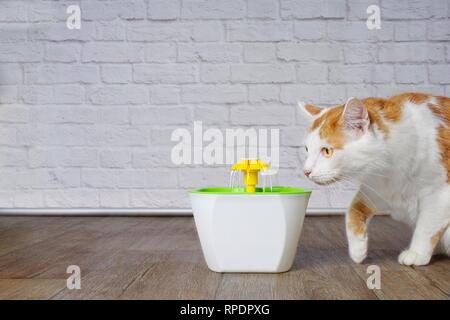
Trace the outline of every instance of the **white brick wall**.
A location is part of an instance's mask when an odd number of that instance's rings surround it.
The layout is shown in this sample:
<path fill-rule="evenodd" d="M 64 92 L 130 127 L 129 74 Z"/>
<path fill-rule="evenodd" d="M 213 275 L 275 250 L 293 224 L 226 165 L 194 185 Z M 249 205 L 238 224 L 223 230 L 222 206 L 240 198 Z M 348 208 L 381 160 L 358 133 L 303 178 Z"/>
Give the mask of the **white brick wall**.
<path fill-rule="evenodd" d="M 36 0 L 0 0 L 0 207 L 13 208 L 110 208 L 189 208 L 185 189 L 209 185 L 227 185 L 229 176 L 227 167 L 177 167 L 170 162 L 171 132 L 177 127 L 191 128 L 194 120 L 202 120 L 204 125 L 222 128 L 254 125 L 280 129 L 282 167 L 276 179 L 277 184 L 300 185 L 315 189 L 311 207 L 341 207 L 347 204 L 353 191 L 346 186 L 338 194 L 313 185 L 298 175 L 302 152 L 302 138 L 305 132 L 304 120 L 296 110 L 295 103 L 299 99 L 327 106 L 343 102 L 347 96 L 386 96 L 408 90 L 450 95 L 450 1 L 382 0 L 87 0 L 61 1 Z M 66 9 L 69 4 L 80 4 L 82 13 L 82 30 L 69 30 L 66 26 Z M 373 4 L 381 6 L 382 21 L 381 30 L 369 31 L 366 26 L 367 7 Z"/>

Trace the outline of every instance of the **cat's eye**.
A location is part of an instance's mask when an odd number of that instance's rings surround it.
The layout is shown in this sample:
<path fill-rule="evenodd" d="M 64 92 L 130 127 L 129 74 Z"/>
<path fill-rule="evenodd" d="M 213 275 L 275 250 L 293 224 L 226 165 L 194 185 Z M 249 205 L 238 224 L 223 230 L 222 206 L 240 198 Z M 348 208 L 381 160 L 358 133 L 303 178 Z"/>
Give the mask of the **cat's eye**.
<path fill-rule="evenodd" d="M 306 152 L 308 152 L 308 147 L 306 145 L 305 148 Z"/>
<path fill-rule="evenodd" d="M 328 158 L 332 156 L 333 152 L 333 149 L 328 147 L 323 147 L 322 150 L 321 149 L 323 155 Z"/>

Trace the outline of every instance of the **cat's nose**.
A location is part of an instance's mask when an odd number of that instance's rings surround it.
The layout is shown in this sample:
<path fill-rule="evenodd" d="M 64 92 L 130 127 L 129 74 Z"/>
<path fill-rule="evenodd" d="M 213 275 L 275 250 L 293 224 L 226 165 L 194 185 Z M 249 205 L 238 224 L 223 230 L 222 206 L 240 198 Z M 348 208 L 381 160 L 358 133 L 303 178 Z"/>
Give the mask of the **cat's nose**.
<path fill-rule="evenodd" d="M 311 170 L 306 170 L 306 169 L 303 171 L 306 177 L 309 177 L 311 173 Z"/>

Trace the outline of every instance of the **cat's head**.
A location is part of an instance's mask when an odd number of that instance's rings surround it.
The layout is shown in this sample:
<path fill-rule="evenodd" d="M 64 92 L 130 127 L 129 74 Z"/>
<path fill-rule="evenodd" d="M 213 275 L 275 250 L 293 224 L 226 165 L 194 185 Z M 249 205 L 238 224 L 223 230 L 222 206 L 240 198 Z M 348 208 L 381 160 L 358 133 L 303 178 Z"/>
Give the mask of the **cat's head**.
<path fill-rule="evenodd" d="M 319 184 L 328 184 L 342 179 L 347 180 L 359 181 L 366 174 L 375 169 L 374 163 L 379 159 L 383 149 L 382 142 L 371 128 L 371 122 L 368 110 L 362 101 L 355 98 L 349 98 L 345 105 L 322 109 L 310 104 L 299 103 L 299 107 L 304 114 L 309 123 L 309 128 L 305 142 L 305 149 L 307 154 L 303 169 L 306 176 L 311 180 Z"/>

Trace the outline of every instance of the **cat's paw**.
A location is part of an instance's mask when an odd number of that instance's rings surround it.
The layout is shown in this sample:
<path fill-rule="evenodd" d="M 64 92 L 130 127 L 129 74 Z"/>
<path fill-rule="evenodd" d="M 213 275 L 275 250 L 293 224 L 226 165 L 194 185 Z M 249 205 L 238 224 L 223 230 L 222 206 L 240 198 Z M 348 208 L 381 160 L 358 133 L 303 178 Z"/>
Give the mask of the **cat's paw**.
<path fill-rule="evenodd" d="M 354 240 L 349 243 L 349 253 L 351 258 L 354 262 L 359 264 L 363 262 L 367 256 L 367 241 L 359 239 L 352 239 Z"/>
<path fill-rule="evenodd" d="M 421 254 L 413 250 L 409 249 L 402 251 L 398 258 L 398 262 L 403 265 L 409 266 L 413 265 L 420 266 L 426 265 L 430 262 L 431 256 L 426 254 Z"/>

